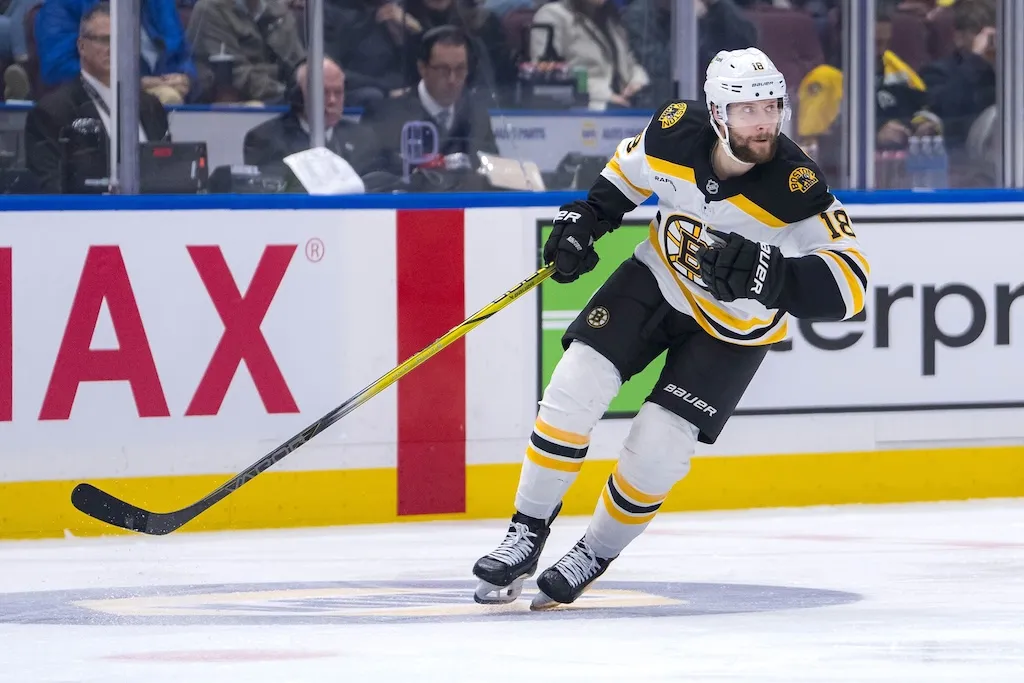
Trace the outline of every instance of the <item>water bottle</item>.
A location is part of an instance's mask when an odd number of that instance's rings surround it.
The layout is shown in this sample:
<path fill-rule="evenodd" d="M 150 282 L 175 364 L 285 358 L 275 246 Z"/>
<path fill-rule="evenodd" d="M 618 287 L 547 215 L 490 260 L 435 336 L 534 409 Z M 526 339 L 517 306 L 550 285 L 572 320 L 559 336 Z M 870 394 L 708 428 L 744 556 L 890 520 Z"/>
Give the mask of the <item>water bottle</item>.
<path fill-rule="evenodd" d="M 909 180 L 907 176 L 907 150 L 897 150 L 894 154 L 893 168 L 894 170 L 894 176 L 891 187 L 901 189 L 908 187 Z"/>
<path fill-rule="evenodd" d="M 935 185 L 937 164 L 937 159 L 934 148 L 933 137 L 929 135 L 926 135 L 921 138 L 922 165 L 923 187 L 930 189 L 934 189 Z"/>
<path fill-rule="evenodd" d="M 924 157 L 923 156 L 920 137 L 915 136 L 910 136 L 908 143 L 908 147 L 905 165 L 906 174 L 910 189 L 920 189 L 924 187 L 923 168 Z"/>
<path fill-rule="evenodd" d="M 936 135 L 932 140 L 935 169 L 935 177 L 933 181 L 932 187 L 941 189 L 945 189 L 949 187 L 949 161 L 947 152 L 942 135 Z"/>

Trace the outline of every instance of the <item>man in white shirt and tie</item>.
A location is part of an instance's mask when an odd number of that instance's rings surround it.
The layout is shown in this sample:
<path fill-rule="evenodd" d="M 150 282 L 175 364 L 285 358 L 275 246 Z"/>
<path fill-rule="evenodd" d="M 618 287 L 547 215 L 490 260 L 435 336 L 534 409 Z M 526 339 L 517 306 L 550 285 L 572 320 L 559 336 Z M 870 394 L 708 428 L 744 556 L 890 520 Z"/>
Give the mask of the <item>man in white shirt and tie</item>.
<path fill-rule="evenodd" d="M 371 128 L 379 145 L 376 169 L 402 174 L 401 133 L 404 124 L 413 121 L 431 122 L 438 130 L 438 150 L 441 155 L 464 153 L 476 164 L 476 151 L 497 154 L 498 150 L 487 109 L 472 100 L 466 88 L 467 80 L 471 76 L 472 50 L 466 35 L 457 27 L 445 25 L 430 30 L 422 36 L 417 63 L 420 79 L 415 88 L 400 97 L 387 99 L 369 106 L 361 120 L 361 125 Z"/>
<path fill-rule="evenodd" d="M 77 43 L 81 66 L 81 77 L 65 83 L 39 100 L 27 115 L 25 127 L 26 166 L 43 193 L 59 193 L 63 191 L 61 150 L 59 140 L 76 121 L 89 120 L 100 123 L 107 136 L 111 135 L 110 40 L 111 32 L 110 11 L 108 2 L 101 2 L 88 11 L 82 19 Z M 148 93 L 139 92 L 140 142 L 169 139 L 167 114 L 159 100 Z M 107 147 L 102 144 L 97 152 L 106 161 Z"/>

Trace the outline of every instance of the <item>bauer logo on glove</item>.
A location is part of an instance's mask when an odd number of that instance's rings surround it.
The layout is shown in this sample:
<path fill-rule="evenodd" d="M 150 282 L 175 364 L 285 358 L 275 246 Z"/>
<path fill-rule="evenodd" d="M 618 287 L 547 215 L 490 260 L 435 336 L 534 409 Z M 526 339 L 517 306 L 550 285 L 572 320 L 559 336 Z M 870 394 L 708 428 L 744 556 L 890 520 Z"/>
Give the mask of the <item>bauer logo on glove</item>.
<path fill-rule="evenodd" d="M 785 272 L 782 253 L 779 248 L 768 244 L 755 242 L 735 233 L 726 234 L 716 230 L 708 229 L 713 241 L 712 245 L 701 248 L 698 255 L 700 261 L 701 277 L 710 293 L 720 301 L 728 302 L 743 298 L 756 300 L 768 308 L 773 308 L 782 290 Z"/>

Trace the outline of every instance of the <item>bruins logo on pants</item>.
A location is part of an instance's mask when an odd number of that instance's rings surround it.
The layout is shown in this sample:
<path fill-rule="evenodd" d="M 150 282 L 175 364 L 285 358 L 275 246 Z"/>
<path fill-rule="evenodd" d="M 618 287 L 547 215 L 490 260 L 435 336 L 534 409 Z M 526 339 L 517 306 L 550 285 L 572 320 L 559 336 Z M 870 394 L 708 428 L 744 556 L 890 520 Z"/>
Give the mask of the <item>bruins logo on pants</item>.
<path fill-rule="evenodd" d="M 609 311 L 602 305 L 591 310 L 588 314 L 586 319 L 589 326 L 596 328 L 602 328 L 609 322 L 610 316 Z"/>

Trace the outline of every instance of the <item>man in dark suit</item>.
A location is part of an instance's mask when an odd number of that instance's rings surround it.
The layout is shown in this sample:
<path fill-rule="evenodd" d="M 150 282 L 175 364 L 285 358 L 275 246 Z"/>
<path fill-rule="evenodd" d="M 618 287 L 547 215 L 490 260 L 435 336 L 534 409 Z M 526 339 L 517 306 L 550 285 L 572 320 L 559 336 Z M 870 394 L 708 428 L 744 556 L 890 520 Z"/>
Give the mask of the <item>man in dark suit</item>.
<path fill-rule="evenodd" d="M 307 100 L 308 74 L 307 64 L 303 63 L 296 71 L 297 93 L 289 111 L 250 130 L 245 136 L 243 157 L 246 164 L 260 167 L 264 172 L 287 173 L 283 158 L 311 148 L 311 132 L 304 111 L 304 104 Z M 325 147 L 347 161 L 360 176 L 372 169 L 375 144 L 370 136 L 356 124 L 342 119 L 345 97 L 345 76 L 340 67 L 331 59 L 325 57 L 323 71 Z"/>
<path fill-rule="evenodd" d="M 63 160 L 59 141 L 72 127 L 82 130 L 91 127 L 99 131 L 100 125 L 106 136 L 110 134 L 112 101 L 110 86 L 110 44 L 111 28 L 109 4 L 102 2 L 88 11 L 81 21 L 78 44 L 81 66 L 80 77 L 67 82 L 39 100 L 27 116 L 25 126 L 25 142 L 26 164 L 40 191 L 46 193 L 59 193 L 63 191 Z M 140 142 L 169 140 L 167 114 L 156 96 L 140 91 Z M 108 148 L 102 143 L 95 152 L 99 165 L 107 164 Z"/>
<path fill-rule="evenodd" d="M 379 146 L 377 169 L 399 174 L 403 172 L 401 149 L 401 132 L 404 124 L 413 121 L 432 122 L 438 129 L 438 150 L 441 155 L 464 153 L 469 155 L 471 164 L 475 167 L 477 163 L 476 151 L 497 155 L 498 151 L 488 111 L 471 99 L 465 88 L 470 67 L 468 41 L 460 29 L 447 25 L 431 29 L 422 37 L 417 66 L 421 79 L 416 87 L 400 97 L 380 101 L 369 106 L 360 123 L 373 131 Z"/>

